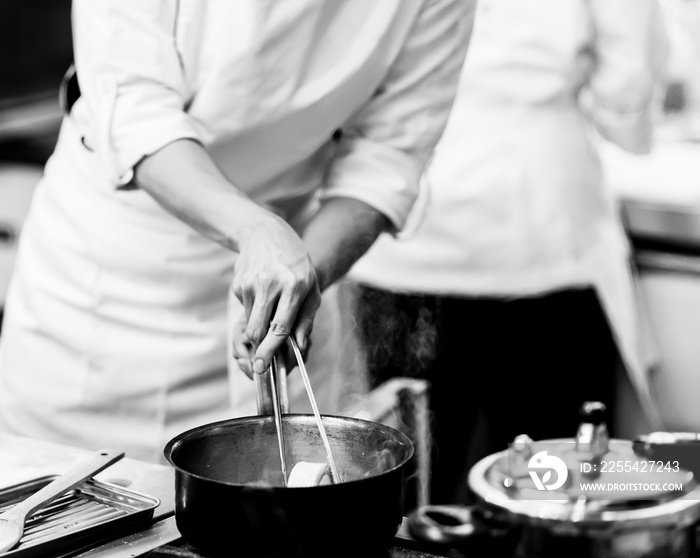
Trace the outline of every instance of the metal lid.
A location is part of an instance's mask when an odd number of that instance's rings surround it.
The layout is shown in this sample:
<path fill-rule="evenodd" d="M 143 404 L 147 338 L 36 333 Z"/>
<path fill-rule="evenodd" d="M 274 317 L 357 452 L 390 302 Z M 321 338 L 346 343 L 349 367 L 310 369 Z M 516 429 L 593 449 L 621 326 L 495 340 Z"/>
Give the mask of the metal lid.
<path fill-rule="evenodd" d="M 635 453 L 636 446 L 630 441 L 609 439 L 604 419 L 605 408 L 601 403 L 585 403 L 581 411 L 581 423 L 574 438 L 534 441 L 526 436 L 518 436 L 506 451 L 488 456 L 474 466 L 469 475 L 469 486 L 487 505 L 521 523 L 546 526 L 570 533 L 619 527 L 622 522 L 626 527 L 670 524 L 677 526 L 689 525 L 700 519 L 700 488 L 692 472 L 680 467 L 678 462 L 652 460 L 642 453 Z"/>

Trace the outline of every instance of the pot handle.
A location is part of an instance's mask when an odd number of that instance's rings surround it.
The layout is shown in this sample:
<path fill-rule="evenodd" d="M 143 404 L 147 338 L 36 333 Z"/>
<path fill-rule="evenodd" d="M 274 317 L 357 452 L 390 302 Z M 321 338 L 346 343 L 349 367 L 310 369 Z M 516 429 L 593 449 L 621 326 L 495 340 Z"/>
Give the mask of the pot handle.
<path fill-rule="evenodd" d="M 468 556 L 514 556 L 521 536 L 520 527 L 495 511 L 489 510 L 479 505 L 470 506 L 450 505 L 430 505 L 419 507 L 408 515 L 407 525 L 409 532 L 413 538 L 426 544 L 444 554 L 443 550 L 448 548 Z"/>
<path fill-rule="evenodd" d="M 438 545 L 461 546 L 471 538 L 489 534 L 490 528 L 476 515 L 474 506 L 444 505 L 427 505 L 419 507 L 409 514 L 407 523 L 410 534 L 416 539 Z"/>

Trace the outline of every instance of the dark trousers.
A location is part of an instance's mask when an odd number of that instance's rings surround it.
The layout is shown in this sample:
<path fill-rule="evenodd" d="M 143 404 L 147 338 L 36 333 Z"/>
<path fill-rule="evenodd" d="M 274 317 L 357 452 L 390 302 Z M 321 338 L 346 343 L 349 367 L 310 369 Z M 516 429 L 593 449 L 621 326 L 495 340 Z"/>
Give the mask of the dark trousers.
<path fill-rule="evenodd" d="M 493 452 L 505 450 L 516 435 L 525 434 L 536 440 L 574 436 L 578 425 L 578 410 L 583 402 L 593 400 L 605 402 L 611 418 L 614 401 L 615 372 L 618 360 L 616 347 L 596 294 L 592 289 L 563 291 L 538 297 L 505 300 L 496 298 L 466 298 L 402 295 L 360 286 L 357 304 L 358 329 L 366 349 L 370 386 L 375 387 L 390 378 L 398 376 L 424 378 L 430 381 L 430 403 L 433 443 L 431 486 L 431 503 L 451 503 L 469 498 L 464 473 L 474 461 Z M 478 437 L 479 448 L 472 447 Z"/>

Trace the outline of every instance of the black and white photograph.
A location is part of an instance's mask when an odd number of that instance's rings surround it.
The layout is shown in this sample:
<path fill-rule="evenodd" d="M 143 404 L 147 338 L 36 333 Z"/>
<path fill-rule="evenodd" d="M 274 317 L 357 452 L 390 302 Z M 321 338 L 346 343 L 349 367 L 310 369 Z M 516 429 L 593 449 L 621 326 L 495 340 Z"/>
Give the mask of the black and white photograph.
<path fill-rule="evenodd" d="M 0 558 L 700 558 L 700 0 L 0 0 Z"/>

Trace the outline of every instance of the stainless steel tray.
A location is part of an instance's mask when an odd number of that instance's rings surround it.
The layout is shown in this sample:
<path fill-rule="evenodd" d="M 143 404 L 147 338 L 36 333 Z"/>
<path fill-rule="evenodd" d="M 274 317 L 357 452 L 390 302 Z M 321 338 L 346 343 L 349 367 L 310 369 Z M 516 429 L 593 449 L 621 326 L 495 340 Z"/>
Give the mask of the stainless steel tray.
<path fill-rule="evenodd" d="M 35 513 L 26 523 L 24 534 L 18 546 L 8 552 L 0 553 L 1 558 L 58 557 L 69 551 L 86 547 L 119 535 L 140 522 L 146 522 L 152 518 L 155 509 L 160 503 L 159 499 L 118 486 L 92 479 Z M 56 477 L 47 476 L 0 490 L 0 513 L 37 491 Z"/>

